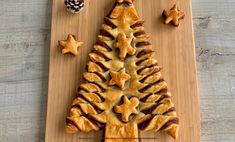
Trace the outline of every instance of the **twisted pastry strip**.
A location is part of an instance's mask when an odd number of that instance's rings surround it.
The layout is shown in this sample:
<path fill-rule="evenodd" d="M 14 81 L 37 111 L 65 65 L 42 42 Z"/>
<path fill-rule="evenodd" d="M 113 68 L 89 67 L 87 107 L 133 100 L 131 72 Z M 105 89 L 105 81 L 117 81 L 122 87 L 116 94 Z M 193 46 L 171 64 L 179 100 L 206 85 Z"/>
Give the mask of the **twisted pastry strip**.
<path fill-rule="evenodd" d="M 89 54 L 90 56 L 91 61 L 87 64 L 87 72 L 83 74 L 83 79 L 87 82 L 82 84 L 81 84 L 79 88 L 79 94 L 77 98 L 73 100 L 72 106 L 69 117 L 66 118 L 66 131 L 70 133 L 74 133 L 80 130 L 81 131 L 88 132 L 92 130 L 98 130 L 102 127 L 105 120 L 103 115 L 101 115 L 103 111 L 101 107 L 99 107 L 99 103 L 105 102 L 104 101 L 104 95 L 101 93 L 105 91 L 105 87 L 104 82 L 106 82 L 107 78 L 107 76 L 103 73 L 108 69 L 100 62 L 110 60 L 104 53 L 112 51 L 109 49 L 111 49 L 107 44 L 103 42 L 98 43 L 93 46 L 95 50 Z"/>
<path fill-rule="evenodd" d="M 148 40 L 148 35 L 143 31 L 145 30 L 138 28 L 141 27 L 143 22 L 134 25 L 137 25 L 138 29 L 136 29 L 134 34 L 135 38 L 134 42 L 138 52 L 136 56 L 138 59 L 136 62 L 136 70 L 138 75 L 140 75 L 139 82 L 142 83 L 142 88 L 139 89 L 140 94 L 141 92 L 140 99 L 141 103 L 139 107 L 140 111 L 147 115 L 151 114 L 151 117 L 146 117 L 149 119 L 142 120 L 142 122 L 138 125 L 140 130 L 147 131 L 151 130 L 156 131 L 165 131 L 174 138 L 176 138 L 178 134 L 178 125 L 179 121 L 177 117 L 176 118 L 176 113 L 174 105 L 171 99 L 171 94 L 167 90 L 167 86 L 166 82 L 162 78 L 160 71 L 161 67 L 158 66 L 158 62 L 153 58 L 153 53 L 152 49 L 151 44 Z"/>
<path fill-rule="evenodd" d="M 151 119 L 150 119 L 139 124 L 139 129 L 143 130 L 144 131 L 164 131 L 166 132 L 174 138 L 176 138 L 178 134 L 178 127 L 179 119 L 176 117 L 169 116 L 163 115 L 154 115 L 156 116 L 152 116 Z"/>

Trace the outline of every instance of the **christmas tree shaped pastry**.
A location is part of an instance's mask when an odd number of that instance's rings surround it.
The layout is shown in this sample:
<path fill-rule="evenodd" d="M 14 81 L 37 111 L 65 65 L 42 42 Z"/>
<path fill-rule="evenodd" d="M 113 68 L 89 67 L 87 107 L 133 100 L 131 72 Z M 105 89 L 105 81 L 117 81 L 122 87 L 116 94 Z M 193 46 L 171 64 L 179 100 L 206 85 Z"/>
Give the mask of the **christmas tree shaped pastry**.
<path fill-rule="evenodd" d="M 104 136 L 103 140 L 106 142 L 139 142 L 138 131 L 164 131 L 174 138 L 178 135 L 178 121 L 174 105 L 171 99 L 171 94 L 168 90 L 167 85 L 160 72 L 161 68 L 158 66 L 158 62 L 153 57 L 153 52 L 151 43 L 149 41 L 149 36 L 144 31 L 143 22 L 139 17 L 134 7 L 132 0 L 116 0 L 114 7 L 105 19 L 102 28 L 98 37 L 98 41 L 94 46 L 94 50 L 89 53 L 90 60 L 87 65 L 87 71 L 83 75 L 85 82 L 80 85 L 77 96 L 74 100 L 69 115 L 66 120 L 66 131 L 69 133 L 75 133 L 79 131 L 86 132 L 104 130 Z"/>

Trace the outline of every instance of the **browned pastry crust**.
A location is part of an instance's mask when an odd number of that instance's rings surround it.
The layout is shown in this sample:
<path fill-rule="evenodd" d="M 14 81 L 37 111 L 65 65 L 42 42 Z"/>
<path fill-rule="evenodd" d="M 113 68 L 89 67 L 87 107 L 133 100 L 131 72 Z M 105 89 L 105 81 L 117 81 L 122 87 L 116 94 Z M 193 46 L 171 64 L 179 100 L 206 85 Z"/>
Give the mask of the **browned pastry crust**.
<path fill-rule="evenodd" d="M 172 25 L 178 27 L 179 25 L 179 21 L 184 18 L 185 14 L 184 12 L 179 10 L 176 4 L 169 10 L 164 10 L 162 15 L 165 21 L 164 23 L 167 24 L 171 23 Z"/>
<path fill-rule="evenodd" d="M 131 43 L 133 39 L 132 37 L 128 38 L 126 37 L 125 33 L 121 32 L 123 33 L 119 33 L 117 37 L 117 42 L 113 44 L 114 49 L 115 48 L 119 48 L 119 57 L 122 61 L 123 60 L 126 58 L 127 54 L 132 55 L 134 55 L 136 53 L 136 49 L 132 47 Z"/>
<path fill-rule="evenodd" d="M 121 115 L 121 120 L 124 122 L 128 122 L 129 120 L 129 116 L 132 114 L 137 114 L 140 112 L 136 109 L 139 105 L 139 99 L 136 97 L 132 97 L 130 100 L 126 97 L 128 96 L 123 96 L 123 103 L 120 105 L 118 105 L 114 106 L 114 110 L 116 113 L 120 113 Z"/>
<path fill-rule="evenodd" d="M 70 53 L 76 56 L 78 53 L 78 51 L 77 51 L 80 46 L 83 45 L 83 42 L 81 42 L 77 41 L 74 35 L 70 34 L 69 34 L 66 40 L 60 40 L 58 41 L 59 45 L 63 47 L 62 52 L 63 54 Z"/>
<path fill-rule="evenodd" d="M 125 82 L 129 80 L 130 79 L 130 75 L 126 74 L 125 69 L 124 67 L 123 70 L 122 68 L 119 72 L 111 71 L 110 72 L 111 80 L 109 81 L 109 85 L 116 85 L 120 87 L 122 89 L 124 88 L 125 84 Z"/>
<path fill-rule="evenodd" d="M 138 15 L 131 0 L 117 0 L 114 7 L 110 13 L 106 18 L 99 36 L 99 41 L 94 45 L 94 49 L 89 55 L 90 61 L 87 65 L 87 72 L 83 74 L 85 82 L 81 84 L 78 90 L 78 96 L 74 99 L 69 115 L 66 120 L 67 125 L 66 130 L 70 133 L 74 133 L 78 131 L 88 132 L 92 130 L 104 130 L 104 142 L 139 142 L 138 130 L 149 131 L 162 131 L 166 132 L 174 138 L 176 138 L 178 134 L 179 121 L 176 115 L 176 111 L 173 103 L 171 99 L 171 93 L 167 90 L 167 85 L 160 72 L 161 68 L 153 57 L 152 45 L 149 41 L 149 36 L 144 31 L 143 22 Z"/>

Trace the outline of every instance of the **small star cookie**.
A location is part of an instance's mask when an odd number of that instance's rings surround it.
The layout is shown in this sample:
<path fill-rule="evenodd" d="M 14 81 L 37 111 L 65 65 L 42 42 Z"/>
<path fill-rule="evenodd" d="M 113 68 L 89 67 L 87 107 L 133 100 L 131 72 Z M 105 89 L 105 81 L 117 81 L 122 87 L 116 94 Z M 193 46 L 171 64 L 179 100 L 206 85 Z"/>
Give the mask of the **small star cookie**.
<path fill-rule="evenodd" d="M 78 53 L 78 51 L 77 51 L 79 47 L 84 43 L 82 42 L 77 41 L 74 35 L 70 34 L 69 34 L 66 40 L 60 40 L 58 41 L 59 45 L 63 47 L 62 53 L 64 54 L 69 53 L 70 53 L 76 56 Z"/>
<path fill-rule="evenodd" d="M 132 114 L 137 114 L 139 113 L 137 109 L 136 108 L 139 104 L 139 99 L 135 97 L 132 97 L 130 100 L 126 97 L 128 96 L 125 96 L 121 99 L 123 99 L 123 104 L 119 105 L 116 105 L 114 108 L 114 110 L 116 113 L 120 113 L 121 115 L 121 117 L 122 121 L 127 122 L 129 121 L 129 116 Z"/>
<path fill-rule="evenodd" d="M 122 89 L 124 88 L 125 82 L 129 80 L 131 78 L 130 75 L 129 75 L 125 72 L 125 68 L 121 69 L 119 72 L 111 71 L 110 72 L 111 80 L 109 81 L 109 85 L 116 85 L 120 87 Z"/>
<path fill-rule="evenodd" d="M 114 43 L 114 48 L 119 48 L 120 51 L 119 56 L 120 59 L 123 60 L 126 58 L 127 54 L 132 55 L 134 55 L 136 53 L 136 49 L 131 46 L 131 41 L 132 43 L 133 38 L 127 38 L 125 34 L 124 33 L 120 33 L 119 35 L 118 33 L 117 41 L 118 42 Z"/>
<path fill-rule="evenodd" d="M 179 20 L 183 19 L 185 15 L 185 14 L 182 10 L 181 12 L 175 4 L 170 10 L 164 10 L 162 15 L 165 21 L 164 20 L 165 24 L 173 23 L 171 24 L 175 26 L 177 26 L 175 27 L 179 26 Z"/>

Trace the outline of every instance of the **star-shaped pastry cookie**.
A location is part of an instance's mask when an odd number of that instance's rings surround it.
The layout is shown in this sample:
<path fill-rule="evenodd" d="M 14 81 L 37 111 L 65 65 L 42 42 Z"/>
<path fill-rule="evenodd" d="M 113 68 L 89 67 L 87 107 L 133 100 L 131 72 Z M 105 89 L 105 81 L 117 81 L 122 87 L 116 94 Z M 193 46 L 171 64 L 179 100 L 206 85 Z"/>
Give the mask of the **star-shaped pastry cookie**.
<path fill-rule="evenodd" d="M 114 48 L 119 48 L 120 51 L 119 56 L 120 59 L 123 60 L 126 58 L 127 54 L 132 55 L 134 55 L 136 53 L 136 49 L 134 49 L 131 45 L 131 43 L 133 39 L 131 38 L 127 38 L 125 34 L 124 33 L 120 33 L 117 38 L 117 42 L 115 43 L 114 44 Z"/>
<path fill-rule="evenodd" d="M 170 10 L 164 10 L 162 15 L 165 20 L 165 24 L 173 23 L 172 24 L 172 25 L 177 26 L 179 26 L 179 20 L 184 18 L 185 14 L 182 10 L 181 12 L 175 4 Z"/>
<path fill-rule="evenodd" d="M 84 43 L 82 42 L 77 41 L 74 35 L 70 34 L 69 34 L 66 40 L 60 40 L 58 41 L 59 45 L 63 47 L 62 53 L 64 54 L 69 53 L 74 54 L 72 55 L 77 55 L 78 53 L 78 48 Z"/>
<path fill-rule="evenodd" d="M 118 26 L 120 29 L 124 29 L 125 30 L 129 29 L 131 25 L 133 25 L 136 21 L 137 19 L 138 21 L 139 17 L 136 11 L 133 7 L 127 8 L 123 8 L 125 9 L 118 7 L 116 7 L 112 12 L 110 16 L 111 19 L 109 20 L 111 21 L 115 24 L 114 25 Z"/>
<path fill-rule="evenodd" d="M 120 87 L 122 89 L 124 88 L 125 82 L 129 80 L 131 78 L 130 75 L 129 75 L 125 72 L 125 68 L 121 69 L 119 72 L 111 71 L 110 72 L 111 80 L 109 81 L 109 85 L 116 85 Z"/>
<path fill-rule="evenodd" d="M 130 100 L 126 97 L 128 96 L 125 96 L 121 99 L 123 99 L 122 102 L 123 100 L 123 104 L 119 105 L 117 105 L 114 107 L 114 111 L 117 113 L 120 113 L 121 115 L 121 117 L 122 121 L 127 122 L 128 122 L 129 118 L 130 115 L 133 114 L 137 114 L 139 113 L 137 109 L 136 108 L 139 104 L 139 99 L 135 97 L 132 97 Z"/>

